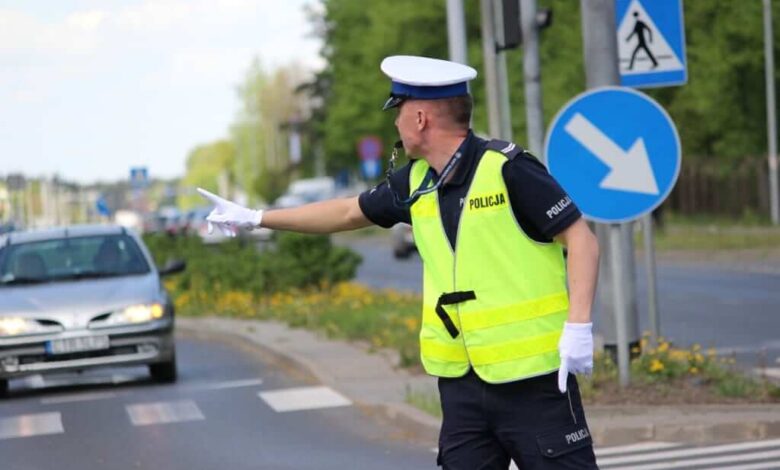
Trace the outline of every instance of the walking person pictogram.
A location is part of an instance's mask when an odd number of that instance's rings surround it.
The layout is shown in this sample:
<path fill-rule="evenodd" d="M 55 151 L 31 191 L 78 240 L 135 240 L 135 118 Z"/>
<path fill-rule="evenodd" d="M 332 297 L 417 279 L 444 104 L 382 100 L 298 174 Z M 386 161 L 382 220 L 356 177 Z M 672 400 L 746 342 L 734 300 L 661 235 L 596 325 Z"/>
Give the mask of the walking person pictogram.
<path fill-rule="evenodd" d="M 646 23 L 639 19 L 639 13 L 634 11 L 633 15 L 636 19 L 636 22 L 632 32 L 626 39 L 627 43 L 635 34 L 637 37 L 638 43 L 632 54 L 631 60 L 629 65 L 628 70 L 632 70 L 636 56 L 641 49 L 643 49 L 653 63 L 653 68 L 658 67 L 658 62 L 651 51 L 647 44 L 647 41 L 645 37 L 645 32 L 647 32 L 649 38 L 649 42 L 653 43 L 653 37 L 652 30 Z"/>

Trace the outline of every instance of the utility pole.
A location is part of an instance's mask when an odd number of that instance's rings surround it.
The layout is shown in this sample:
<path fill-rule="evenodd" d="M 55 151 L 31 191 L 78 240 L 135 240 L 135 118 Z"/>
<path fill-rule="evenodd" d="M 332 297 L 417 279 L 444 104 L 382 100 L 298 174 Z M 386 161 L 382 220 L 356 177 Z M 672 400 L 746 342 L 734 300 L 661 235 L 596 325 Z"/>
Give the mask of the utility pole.
<path fill-rule="evenodd" d="M 539 157 L 545 163 L 547 158 L 543 155 L 544 135 L 544 123 L 541 85 L 540 78 L 541 74 L 539 48 L 539 28 L 537 22 L 537 0 L 520 0 L 520 14 L 523 51 L 524 87 L 526 107 L 527 129 L 527 145 L 531 153 Z"/>
<path fill-rule="evenodd" d="M 506 61 L 504 54 L 497 52 L 497 45 L 503 38 L 503 31 L 494 25 L 502 24 L 502 13 L 495 5 L 494 0 L 480 0 L 481 10 L 483 51 L 488 114 L 489 133 L 492 137 L 512 141 L 511 123 L 509 115 L 509 106 Z"/>
<path fill-rule="evenodd" d="M 774 225 L 780 224 L 780 208 L 778 182 L 777 133 L 775 93 L 774 60 L 774 54 L 773 50 L 774 44 L 773 36 L 771 2 L 770 0 L 763 0 L 765 64 L 766 97 L 768 136 L 768 162 L 770 189 L 770 198 L 771 220 Z"/>
<path fill-rule="evenodd" d="M 601 264 L 599 272 L 599 289 L 602 308 L 608 311 L 610 305 L 615 323 L 604 320 L 602 330 L 606 344 L 616 343 L 620 384 L 625 387 L 629 382 L 629 342 L 638 339 L 638 319 L 636 300 L 636 287 L 631 224 L 597 224 L 596 230 L 601 248 Z M 619 76 L 615 18 L 615 0 L 581 0 L 582 27 L 587 88 L 619 85 Z M 609 315 L 605 315 L 605 320 L 609 319 Z"/>
<path fill-rule="evenodd" d="M 462 0 L 447 0 L 447 17 L 448 35 L 449 57 L 451 61 L 463 64 L 468 64 L 467 53 L 467 39 L 466 34 L 464 9 Z"/>

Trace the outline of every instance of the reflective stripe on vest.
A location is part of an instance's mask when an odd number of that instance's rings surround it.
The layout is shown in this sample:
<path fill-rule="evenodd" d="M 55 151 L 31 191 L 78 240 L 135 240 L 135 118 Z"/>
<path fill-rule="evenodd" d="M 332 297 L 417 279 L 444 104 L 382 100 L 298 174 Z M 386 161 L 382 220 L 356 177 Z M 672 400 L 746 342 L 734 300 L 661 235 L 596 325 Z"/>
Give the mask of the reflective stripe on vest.
<path fill-rule="evenodd" d="M 497 383 L 513 381 L 554 371 L 559 367 L 557 344 L 568 313 L 568 298 L 562 249 L 557 243 L 539 243 L 529 238 L 515 220 L 501 170 L 506 158 L 503 154 L 488 149 L 482 156 L 462 207 L 455 251 L 451 249 L 441 222 L 437 191 L 423 196 L 410 208 L 414 237 L 424 265 L 422 326 L 420 334 L 421 358 L 427 372 L 434 376 L 455 377 L 464 375 L 471 366 L 485 382 Z M 458 333 L 454 338 L 436 311 L 436 306 L 442 294 L 472 290 L 477 298 L 443 307 Z M 428 169 L 426 161 L 418 160 L 412 165 L 410 187 L 417 188 Z"/>

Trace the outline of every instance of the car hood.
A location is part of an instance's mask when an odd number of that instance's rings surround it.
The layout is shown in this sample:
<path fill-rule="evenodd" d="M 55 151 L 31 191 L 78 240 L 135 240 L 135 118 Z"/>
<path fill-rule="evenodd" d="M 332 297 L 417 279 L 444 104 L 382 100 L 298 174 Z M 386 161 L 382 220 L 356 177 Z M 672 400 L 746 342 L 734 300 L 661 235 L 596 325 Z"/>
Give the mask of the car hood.
<path fill-rule="evenodd" d="M 41 284 L 0 287 L 0 316 L 20 316 L 57 321 L 67 327 L 85 325 L 95 316 L 136 304 L 161 300 L 161 287 L 156 273 L 101 279 L 89 279 Z"/>

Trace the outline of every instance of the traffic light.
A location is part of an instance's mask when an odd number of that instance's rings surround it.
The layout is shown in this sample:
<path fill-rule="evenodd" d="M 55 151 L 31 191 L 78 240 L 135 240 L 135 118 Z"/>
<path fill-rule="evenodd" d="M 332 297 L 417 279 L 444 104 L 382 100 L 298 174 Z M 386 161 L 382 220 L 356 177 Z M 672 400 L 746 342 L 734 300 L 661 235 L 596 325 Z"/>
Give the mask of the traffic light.
<path fill-rule="evenodd" d="M 502 0 L 503 39 L 504 38 L 503 44 L 496 44 L 496 51 L 499 52 L 504 50 L 516 48 L 522 44 L 522 35 L 520 9 L 520 0 Z M 551 8 L 541 8 L 537 10 L 534 22 L 538 30 L 545 29 L 551 25 L 553 16 Z"/>
<path fill-rule="evenodd" d="M 519 0 L 502 0 L 503 37 L 503 44 L 497 44 L 496 48 L 497 52 L 504 50 L 517 48 L 522 42 L 522 33 L 520 23 L 520 15 Z"/>

